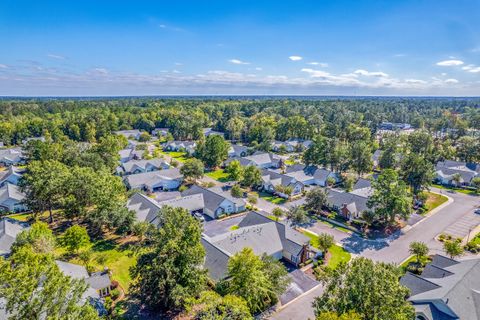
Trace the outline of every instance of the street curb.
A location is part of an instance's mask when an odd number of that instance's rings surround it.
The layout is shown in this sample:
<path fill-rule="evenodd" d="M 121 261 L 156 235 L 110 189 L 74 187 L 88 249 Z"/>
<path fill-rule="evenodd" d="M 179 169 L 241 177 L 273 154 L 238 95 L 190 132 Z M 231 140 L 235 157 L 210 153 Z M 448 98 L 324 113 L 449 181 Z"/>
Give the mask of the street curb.
<path fill-rule="evenodd" d="M 407 232 L 428 219 L 429 218 L 439 212 L 440 210 L 454 202 L 454 199 L 450 197 L 447 195 L 440 193 L 431 191 L 429 192 L 443 196 L 445 196 L 448 200 L 444 203 L 443 203 L 426 214 L 424 218 L 411 226 L 407 226 L 403 228 L 402 227 L 402 231 Z"/>

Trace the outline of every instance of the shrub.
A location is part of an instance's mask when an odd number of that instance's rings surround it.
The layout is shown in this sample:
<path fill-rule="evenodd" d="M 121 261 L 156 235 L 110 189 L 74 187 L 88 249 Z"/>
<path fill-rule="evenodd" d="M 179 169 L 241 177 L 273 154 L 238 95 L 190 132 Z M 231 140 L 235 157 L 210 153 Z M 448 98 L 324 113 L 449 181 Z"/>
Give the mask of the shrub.
<path fill-rule="evenodd" d="M 117 300 L 120 295 L 120 292 L 118 288 L 116 288 L 110 291 L 110 295 L 111 299 L 115 301 L 116 300 Z"/>
<path fill-rule="evenodd" d="M 187 186 L 183 185 L 182 184 L 179 188 L 179 192 L 183 192 L 187 190 L 189 188 Z"/>

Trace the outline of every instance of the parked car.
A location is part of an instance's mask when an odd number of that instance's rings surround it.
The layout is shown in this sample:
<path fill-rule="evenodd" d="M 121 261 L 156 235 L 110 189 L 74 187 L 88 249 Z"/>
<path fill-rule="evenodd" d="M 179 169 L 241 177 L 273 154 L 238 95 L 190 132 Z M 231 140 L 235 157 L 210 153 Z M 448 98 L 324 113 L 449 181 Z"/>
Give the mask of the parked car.
<path fill-rule="evenodd" d="M 480 214 L 480 209 L 476 209 L 474 212 L 474 213 L 479 214 Z"/>
<path fill-rule="evenodd" d="M 200 213 L 199 212 L 195 212 L 193 213 L 194 219 L 195 217 L 198 221 L 202 222 L 206 221 L 205 220 L 204 216 Z"/>

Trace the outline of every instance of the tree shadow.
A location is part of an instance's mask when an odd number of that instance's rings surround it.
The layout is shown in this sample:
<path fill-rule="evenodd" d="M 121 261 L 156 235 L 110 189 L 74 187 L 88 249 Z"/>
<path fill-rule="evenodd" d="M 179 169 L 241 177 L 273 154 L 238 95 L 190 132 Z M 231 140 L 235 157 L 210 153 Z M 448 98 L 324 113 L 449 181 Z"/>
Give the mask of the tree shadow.
<path fill-rule="evenodd" d="M 112 250 L 117 247 L 117 246 L 116 242 L 112 239 L 106 239 L 95 242 L 95 243 L 92 247 L 92 251 L 98 252 L 109 251 L 107 250 Z"/>
<path fill-rule="evenodd" d="M 402 232 L 396 232 L 388 238 L 374 240 L 363 238 L 357 234 L 353 234 L 349 237 L 345 238 L 341 240 L 343 247 L 356 254 L 359 254 L 366 250 L 373 250 L 377 251 L 389 246 L 391 242 L 392 242 L 399 238 Z"/>

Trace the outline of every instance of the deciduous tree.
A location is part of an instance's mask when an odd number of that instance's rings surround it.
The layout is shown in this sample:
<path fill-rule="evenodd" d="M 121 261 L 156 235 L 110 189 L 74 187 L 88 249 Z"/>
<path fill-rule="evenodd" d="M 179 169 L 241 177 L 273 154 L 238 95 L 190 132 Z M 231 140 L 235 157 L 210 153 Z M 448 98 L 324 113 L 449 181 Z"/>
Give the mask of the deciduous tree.
<path fill-rule="evenodd" d="M 342 263 L 324 280 L 325 290 L 321 296 L 315 299 L 314 306 L 316 316 L 319 316 L 326 312 L 334 312 L 340 315 L 351 312 L 357 313 L 362 319 L 369 320 L 381 319 L 398 320 L 402 320 L 413 319 L 415 313 L 413 308 L 406 298 L 409 293 L 409 289 L 400 285 L 399 280 L 400 273 L 397 267 L 391 264 L 377 263 L 362 257 L 354 259 L 348 264 Z"/>
<path fill-rule="evenodd" d="M 135 297 L 148 307 L 155 310 L 175 310 L 184 308 L 187 301 L 202 291 L 206 284 L 206 271 L 202 267 L 205 255 L 205 251 L 201 243 L 201 225 L 184 209 L 165 206 L 159 213 L 162 223 L 152 238 L 153 243 L 152 248 L 138 257 L 137 264 L 130 270 L 133 280 L 132 291 Z"/>

